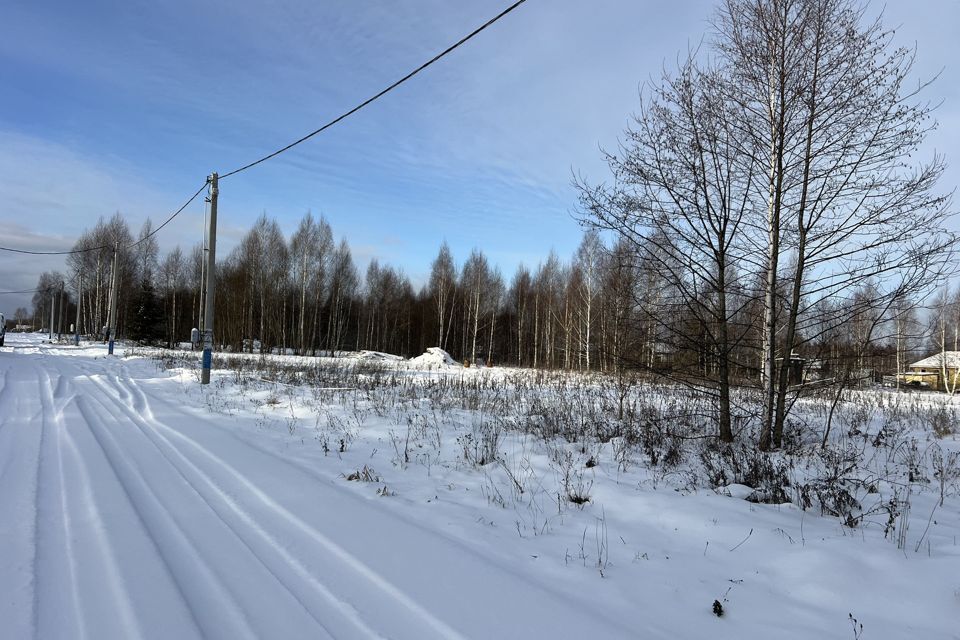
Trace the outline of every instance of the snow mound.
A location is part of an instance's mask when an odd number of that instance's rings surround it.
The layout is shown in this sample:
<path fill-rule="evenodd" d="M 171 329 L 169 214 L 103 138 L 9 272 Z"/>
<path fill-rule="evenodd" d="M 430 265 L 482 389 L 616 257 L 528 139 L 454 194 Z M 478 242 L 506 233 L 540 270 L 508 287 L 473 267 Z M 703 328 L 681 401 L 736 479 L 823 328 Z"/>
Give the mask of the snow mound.
<path fill-rule="evenodd" d="M 755 493 L 755 488 L 742 484 L 733 483 L 728 485 L 719 487 L 717 491 L 719 494 L 734 498 L 746 500 Z"/>
<path fill-rule="evenodd" d="M 417 367 L 430 368 L 438 368 L 450 366 L 457 367 L 463 366 L 453 359 L 448 352 L 439 347 L 431 347 L 423 354 L 410 360 L 410 363 Z"/>
<path fill-rule="evenodd" d="M 353 356 L 355 359 L 368 362 L 400 362 L 406 360 L 401 356 L 375 351 L 363 350 Z"/>

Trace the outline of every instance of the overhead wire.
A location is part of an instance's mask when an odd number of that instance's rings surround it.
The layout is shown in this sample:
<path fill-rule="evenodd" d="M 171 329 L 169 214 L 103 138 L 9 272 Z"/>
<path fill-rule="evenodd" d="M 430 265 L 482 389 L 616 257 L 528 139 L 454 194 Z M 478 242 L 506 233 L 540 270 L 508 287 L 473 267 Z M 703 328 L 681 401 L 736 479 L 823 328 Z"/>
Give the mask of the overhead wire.
<path fill-rule="evenodd" d="M 209 180 L 206 180 L 201 186 L 184 204 L 155 229 L 148 234 L 129 245 L 124 247 L 126 249 L 131 249 L 141 244 L 158 233 L 189 206 L 209 184 Z"/>
<path fill-rule="evenodd" d="M 122 247 L 125 251 L 136 247 L 155 235 L 187 208 L 207 186 L 208 181 L 205 182 L 186 202 L 155 229 L 145 236 L 130 244 Z M 15 253 L 33 255 L 70 255 L 102 250 L 109 250 L 115 247 L 108 245 L 98 245 L 98 246 L 78 248 L 67 251 L 36 251 L 4 247 L 0 247 L 0 251 L 5 251 Z"/>
<path fill-rule="evenodd" d="M 21 294 L 34 293 L 42 290 L 43 289 L 38 289 L 34 289 L 15 291 L 0 291 L 0 295 L 15 294 Z"/>
<path fill-rule="evenodd" d="M 254 161 L 219 176 L 221 180 L 240 173 L 271 159 L 314 137 L 362 109 L 395 89 L 454 51 L 526 2 L 526 0 L 517 0 L 502 11 L 445 49 L 385 88 L 317 129 L 281 148 Z M 29 255 L 70 255 L 114 248 L 107 245 L 79 248 L 66 251 L 37 251 L 0 246 L 0 251 Z M 193 202 L 209 183 L 209 178 L 186 202 L 155 229 L 123 249 L 131 249 L 141 244 L 156 234 L 165 227 Z"/>
<path fill-rule="evenodd" d="M 44 293 L 49 293 L 57 289 L 61 286 L 65 287 L 76 283 L 82 272 L 78 271 L 72 275 L 74 276 L 65 279 L 61 277 L 60 280 L 47 287 L 39 287 L 31 289 L 14 291 L 0 291 L 0 295 L 13 294 Z"/>
<path fill-rule="evenodd" d="M 31 255 L 70 255 L 110 248 L 111 247 L 103 246 L 91 247 L 66 251 L 38 251 L 19 249 L 0 246 L 0 251 Z"/>
<path fill-rule="evenodd" d="M 462 38 L 384 89 L 315 130 L 279 149 L 254 161 L 219 176 L 221 180 L 242 172 L 273 158 L 285 152 L 319 134 L 372 103 L 409 80 L 488 28 L 523 4 L 527 0 L 518 0 L 498 14 Z"/>

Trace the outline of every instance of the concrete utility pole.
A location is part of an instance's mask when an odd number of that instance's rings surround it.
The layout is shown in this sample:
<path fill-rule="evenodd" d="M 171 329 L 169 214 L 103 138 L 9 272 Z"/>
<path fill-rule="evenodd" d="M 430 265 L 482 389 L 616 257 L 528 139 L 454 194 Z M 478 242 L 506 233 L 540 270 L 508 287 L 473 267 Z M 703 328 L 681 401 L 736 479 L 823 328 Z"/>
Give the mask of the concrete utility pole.
<path fill-rule="evenodd" d="M 53 338 L 54 329 L 55 307 L 55 296 L 54 289 L 51 289 L 51 299 L 50 301 L 51 307 L 49 331 L 49 341 L 52 342 Z"/>
<path fill-rule="evenodd" d="M 63 303 L 63 299 L 65 283 L 62 280 L 60 284 L 59 301 L 59 310 L 57 328 L 57 339 L 59 343 L 61 339 L 63 331 L 64 317 L 65 313 Z"/>
<path fill-rule="evenodd" d="M 82 270 L 78 275 L 77 307 L 74 339 L 75 346 L 79 346 L 80 327 L 82 296 L 82 287 L 83 283 Z"/>
<path fill-rule="evenodd" d="M 209 384 L 212 361 L 212 351 L 214 340 L 214 322 L 215 276 L 215 261 L 218 189 L 218 175 L 215 171 L 209 178 L 210 190 L 209 194 L 210 208 L 206 262 L 206 287 L 204 311 L 203 344 L 204 343 L 202 359 L 201 384 Z"/>
<path fill-rule="evenodd" d="M 204 213 L 204 221 L 201 260 L 201 269 L 199 289 L 198 321 L 196 327 L 202 332 L 204 327 L 204 311 L 205 299 L 206 277 L 207 241 L 208 228 L 207 223 L 207 211 L 205 206 Z M 205 199 L 208 204 L 211 198 L 209 196 Z"/>
<path fill-rule="evenodd" d="M 117 302 L 118 274 L 119 266 L 118 262 L 119 256 L 119 243 L 115 243 L 115 248 L 112 275 L 110 302 L 108 329 L 108 354 L 113 356 L 117 321 Z"/>

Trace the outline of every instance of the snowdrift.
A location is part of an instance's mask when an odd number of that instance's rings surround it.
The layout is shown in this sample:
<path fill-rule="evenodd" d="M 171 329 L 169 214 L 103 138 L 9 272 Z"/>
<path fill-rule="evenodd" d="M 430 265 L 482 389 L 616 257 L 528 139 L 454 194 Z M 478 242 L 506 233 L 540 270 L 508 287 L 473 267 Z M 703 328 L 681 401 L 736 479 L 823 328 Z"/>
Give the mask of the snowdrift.
<path fill-rule="evenodd" d="M 405 359 L 401 356 L 373 351 L 364 350 L 346 357 L 367 362 L 403 362 Z"/>
<path fill-rule="evenodd" d="M 426 368 L 431 369 L 449 367 L 462 367 L 462 365 L 453 359 L 446 351 L 439 347 L 429 347 L 425 353 L 417 357 L 411 359 L 411 364 L 419 368 Z"/>

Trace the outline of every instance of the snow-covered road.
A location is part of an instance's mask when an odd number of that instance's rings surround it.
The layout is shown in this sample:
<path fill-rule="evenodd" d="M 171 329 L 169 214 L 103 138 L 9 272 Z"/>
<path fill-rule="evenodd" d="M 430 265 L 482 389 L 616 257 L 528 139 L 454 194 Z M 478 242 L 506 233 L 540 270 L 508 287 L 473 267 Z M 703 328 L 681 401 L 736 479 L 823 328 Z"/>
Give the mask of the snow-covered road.
<path fill-rule="evenodd" d="M 118 357 L 105 358 L 100 348 L 75 349 L 42 344 L 37 338 L 10 334 L 0 357 L 0 637 L 9 638 L 427 638 L 636 637 L 634 633 L 525 578 L 520 571 L 483 556 L 441 532 L 362 497 L 308 468 L 235 433 L 228 418 L 211 414 L 178 398 L 173 380 L 143 376 Z"/>

